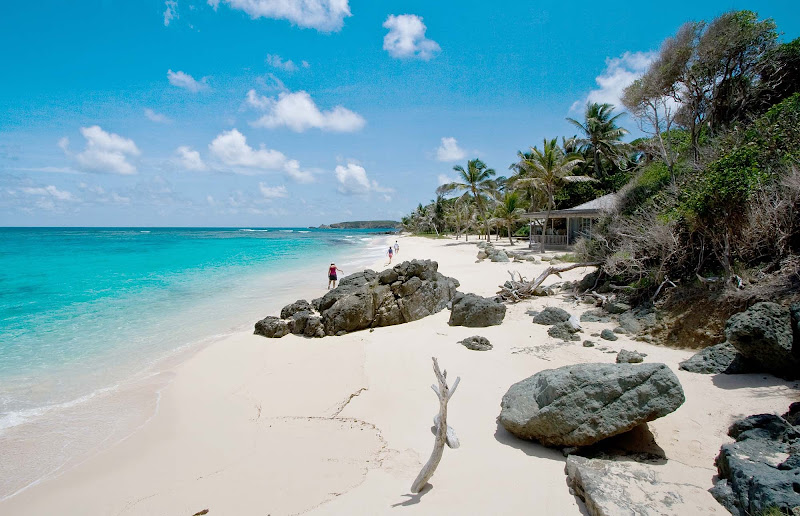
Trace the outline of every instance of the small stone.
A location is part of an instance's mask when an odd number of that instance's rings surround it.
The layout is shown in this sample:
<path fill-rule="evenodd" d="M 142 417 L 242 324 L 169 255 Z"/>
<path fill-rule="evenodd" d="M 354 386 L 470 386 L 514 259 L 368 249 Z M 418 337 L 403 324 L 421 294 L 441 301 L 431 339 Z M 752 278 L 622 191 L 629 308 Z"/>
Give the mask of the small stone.
<path fill-rule="evenodd" d="M 601 331 L 600 337 L 605 340 L 614 341 L 618 340 L 618 338 L 616 334 L 612 331 L 608 329 L 605 329 Z"/>
<path fill-rule="evenodd" d="M 467 348 L 471 350 L 478 351 L 487 351 L 492 349 L 493 347 L 489 340 L 482 336 L 472 336 L 458 342 Z"/>
<path fill-rule="evenodd" d="M 629 351 L 623 348 L 617 355 L 616 359 L 616 363 L 642 363 L 646 354 L 642 354 L 636 351 Z"/>
<path fill-rule="evenodd" d="M 628 332 L 626 329 L 618 326 L 619 327 L 615 327 L 612 331 L 616 334 L 627 334 Z"/>
<path fill-rule="evenodd" d="M 584 340 L 583 343 L 583 347 L 594 347 L 595 345 L 595 343 L 593 341 L 589 340 Z"/>

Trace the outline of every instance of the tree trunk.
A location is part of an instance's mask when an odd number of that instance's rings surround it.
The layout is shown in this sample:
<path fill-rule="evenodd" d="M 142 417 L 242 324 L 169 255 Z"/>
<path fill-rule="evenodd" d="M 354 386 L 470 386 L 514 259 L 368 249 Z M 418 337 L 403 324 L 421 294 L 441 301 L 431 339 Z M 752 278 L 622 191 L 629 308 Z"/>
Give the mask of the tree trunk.
<path fill-rule="evenodd" d="M 511 223 L 512 222 L 508 221 L 508 225 L 507 230 L 508 228 L 508 234 L 510 245 L 514 245 L 512 238 L 511 227 Z"/>
<path fill-rule="evenodd" d="M 548 223 L 550 218 L 550 214 L 551 210 L 549 208 L 548 210 L 545 219 L 543 227 L 541 244 L 540 247 L 540 252 L 545 254 L 546 250 L 545 242 L 546 238 L 547 225 Z"/>

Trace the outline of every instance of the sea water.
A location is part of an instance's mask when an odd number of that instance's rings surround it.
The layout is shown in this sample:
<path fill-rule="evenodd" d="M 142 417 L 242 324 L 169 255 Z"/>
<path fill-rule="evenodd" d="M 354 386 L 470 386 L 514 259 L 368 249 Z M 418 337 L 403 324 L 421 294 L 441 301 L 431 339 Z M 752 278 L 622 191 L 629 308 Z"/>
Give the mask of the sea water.
<path fill-rule="evenodd" d="M 72 455 L 91 446 L 92 432 L 99 433 L 94 438 L 107 440 L 113 432 L 102 424 L 120 427 L 127 416 L 132 422 L 141 415 L 110 409 L 108 421 L 100 421 L 103 410 L 91 404 L 99 397 L 114 392 L 127 380 L 169 356 L 246 328 L 281 305 L 295 300 L 292 290 L 317 278 L 323 295 L 328 265 L 334 261 L 347 272 L 382 255 L 384 238 L 374 231 L 267 228 L 0 228 L 0 446 L 21 448 L 19 457 L 48 455 L 48 445 L 58 450 L 58 460 L 44 461 L 25 473 L 6 455 L 0 468 L 0 500 L 14 493 L 40 472 L 68 462 Z M 38 428 L 42 435 L 31 436 L 26 428 Z"/>

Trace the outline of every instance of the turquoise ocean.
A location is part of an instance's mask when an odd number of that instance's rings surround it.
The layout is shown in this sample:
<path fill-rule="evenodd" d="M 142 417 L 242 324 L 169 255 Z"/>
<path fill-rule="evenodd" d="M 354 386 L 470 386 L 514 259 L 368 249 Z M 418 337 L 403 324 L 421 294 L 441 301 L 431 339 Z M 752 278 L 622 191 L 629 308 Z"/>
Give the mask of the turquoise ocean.
<path fill-rule="evenodd" d="M 333 261 L 348 273 L 381 258 L 388 236 L 377 231 L 282 228 L 0 228 L 0 448 L 5 448 L 7 458 L 0 467 L 0 500 L 68 464 L 72 459 L 96 446 L 92 441 L 124 437 L 123 427 L 140 423 L 153 405 L 139 413 L 118 395 L 117 405 L 102 405 L 99 400 L 112 399 L 131 378 L 157 377 L 159 363 L 239 331 L 251 330 L 253 323 L 297 298 L 295 291 L 319 287 L 319 296 L 325 292 L 327 267 Z"/>

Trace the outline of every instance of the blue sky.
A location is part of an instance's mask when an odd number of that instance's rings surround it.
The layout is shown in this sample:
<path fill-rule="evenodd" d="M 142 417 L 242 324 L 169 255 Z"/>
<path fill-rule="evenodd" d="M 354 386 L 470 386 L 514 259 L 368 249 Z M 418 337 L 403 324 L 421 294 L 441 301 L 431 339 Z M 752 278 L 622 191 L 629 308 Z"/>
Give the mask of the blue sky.
<path fill-rule="evenodd" d="M 477 156 L 504 175 L 519 150 L 540 143 L 543 138 L 573 134 L 563 118 L 577 115 L 587 99 L 613 102 L 622 87 L 645 69 L 651 53 L 686 20 L 710 19 L 729 9 L 751 9 L 776 21 L 784 42 L 800 36 L 800 18 L 791 1 L 630 3 L 504 1 L 258 0 L 100 0 L 5 2 L 0 19 L 3 78 L 0 82 L 0 225 L 137 226 L 303 226 L 347 220 L 398 218 L 420 202 L 427 202 L 455 165 Z"/>

